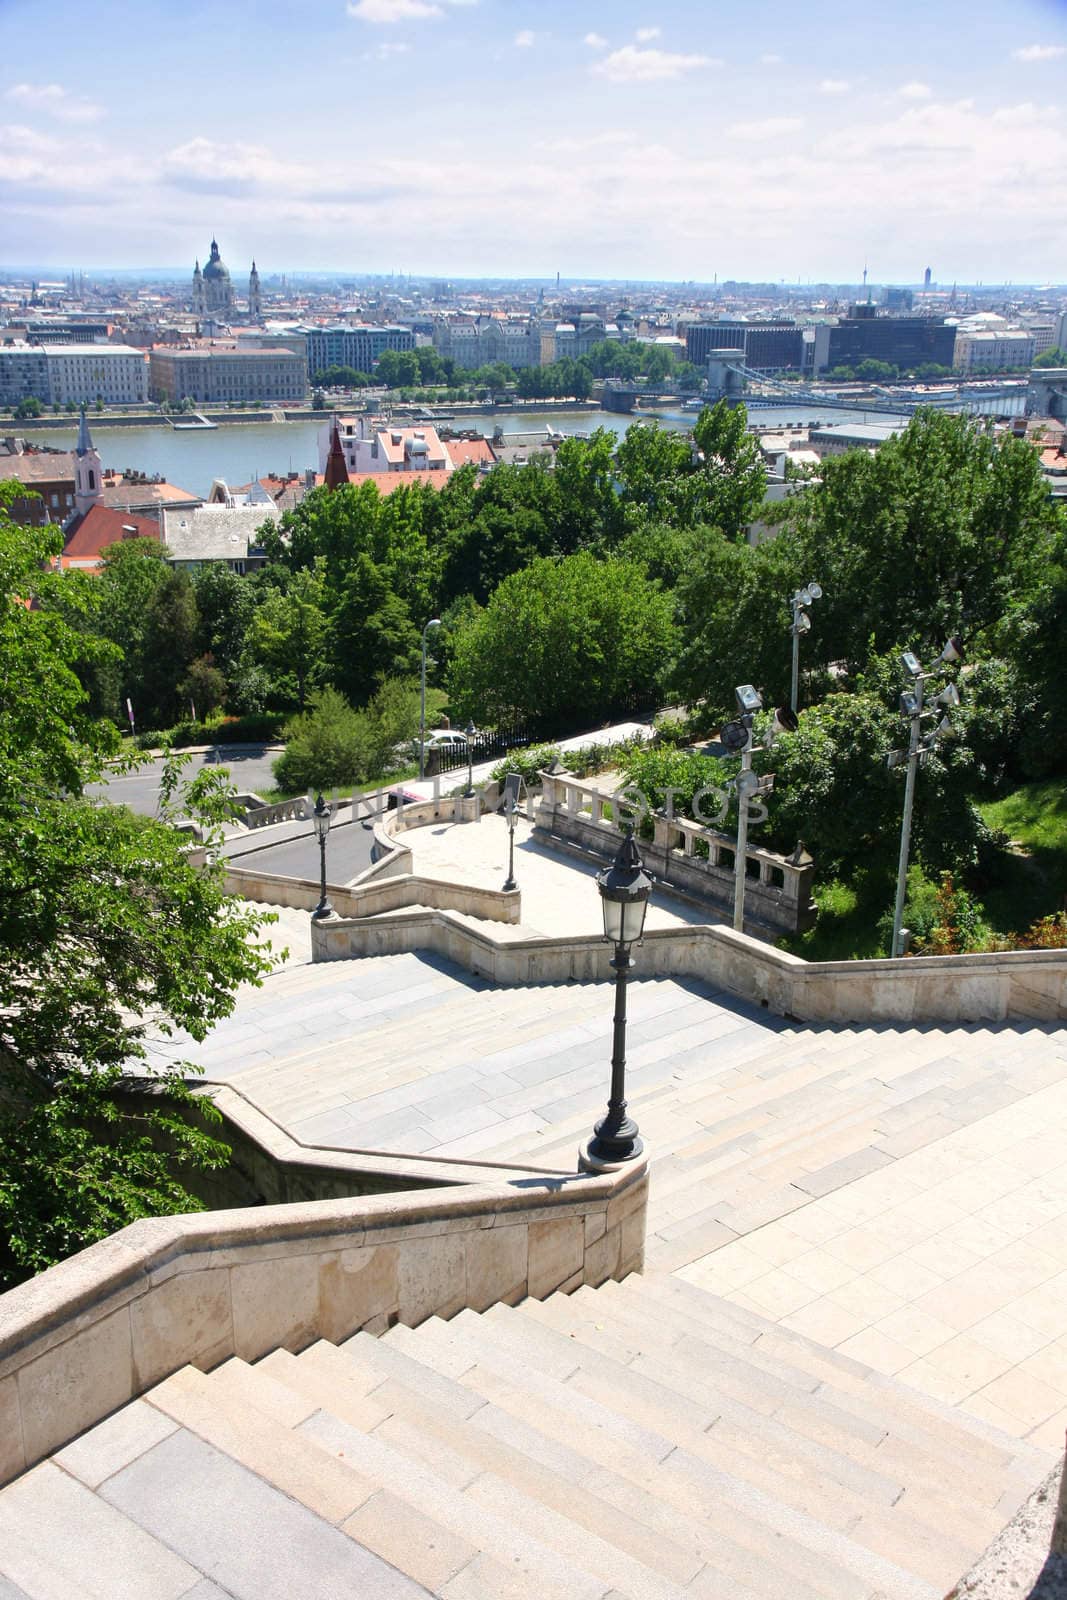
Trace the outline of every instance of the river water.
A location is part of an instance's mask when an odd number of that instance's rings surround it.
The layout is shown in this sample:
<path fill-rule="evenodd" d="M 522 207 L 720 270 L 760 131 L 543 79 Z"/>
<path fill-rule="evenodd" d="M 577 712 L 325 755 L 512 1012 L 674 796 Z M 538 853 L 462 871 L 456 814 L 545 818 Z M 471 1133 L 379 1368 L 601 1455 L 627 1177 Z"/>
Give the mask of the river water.
<path fill-rule="evenodd" d="M 127 468 L 161 476 L 196 495 L 206 496 L 214 479 L 221 478 L 231 486 L 245 484 L 258 477 L 318 467 L 318 432 L 324 421 L 321 416 L 288 423 L 265 422 L 224 424 L 214 429 L 177 431 L 168 425 L 130 428 L 90 427 L 104 466 L 119 471 Z M 595 409 L 587 411 L 459 413 L 453 426 L 478 429 L 490 437 L 498 425 L 506 433 L 552 429 L 568 435 L 589 432 L 600 426 L 620 437 L 636 419 Z M 766 427 L 808 423 L 893 422 L 903 425 L 903 419 L 872 411 L 827 410 L 821 416 L 815 405 L 762 407 L 750 413 L 750 420 Z M 27 437 L 59 449 L 73 449 L 77 428 L 39 430 L 21 427 Z M 693 427 L 695 414 L 666 408 L 654 414 L 665 427 L 682 431 Z"/>

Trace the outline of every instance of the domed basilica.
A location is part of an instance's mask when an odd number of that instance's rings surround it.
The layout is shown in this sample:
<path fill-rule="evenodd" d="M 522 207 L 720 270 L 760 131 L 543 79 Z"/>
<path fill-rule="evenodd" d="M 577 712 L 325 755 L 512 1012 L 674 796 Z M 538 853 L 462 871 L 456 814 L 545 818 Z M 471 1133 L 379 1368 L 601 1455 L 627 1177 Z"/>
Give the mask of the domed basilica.
<path fill-rule="evenodd" d="M 197 258 L 192 281 L 192 308 L 195 314 L 209 316 L 231 316 L 235 309 L 233 290 L 229 271 L 221 257 L 217 241 L 212 238 L 209 258 L 202 271 Z M 261 311 L 259 277 L 253 260 L 249 281 L 249 316 L 257 321 Z"/>

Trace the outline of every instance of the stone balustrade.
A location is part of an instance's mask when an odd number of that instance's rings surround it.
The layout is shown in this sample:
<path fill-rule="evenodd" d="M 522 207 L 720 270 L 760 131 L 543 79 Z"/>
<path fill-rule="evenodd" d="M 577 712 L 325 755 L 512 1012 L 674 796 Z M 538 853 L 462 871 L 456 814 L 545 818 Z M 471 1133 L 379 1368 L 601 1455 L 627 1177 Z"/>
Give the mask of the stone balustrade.
<path fill-rule="evenodd" d="M 488 920 L 510 923 L 521 921 L 521 890 L 495 890 L 407 873 L 368 878 L 365 874 L 349 886 L 327 885 L 335 916 L 312 924 L 313 952 L 325 944 L 317 937 L 330 929 L 330 951 L 344 943 L 339 932 L 349 922 L 417 906 L 452 910 Z M 312 911 L 319 902 L 319 881 L 262 873 L 248 866 L 226 865 L 225 884 L 227 892 L 251 901 Z"/>
<path fill-rule="evenodd" d="M 398 1321 L 412 1327 L 432 1316 L 444 1317 L 624 1277 L 643 1264 L 648 1182 L 645 1163 L 602 1175 L 515 1176 L 488 1183 L 409 1193 L 301 1203 L 140 1220 L 0 1296 L 0 1483 L 8 1481 L 189 1363 L 206 1371 L 235 1355 L 252 1363 L 278 1347 L 298 1352 L 320 1338 L 338 1342 L 363 1329 L 378 1333 Z"/>
<path fill-rule="evenodd" d="M 311 802 L 307 796 L 301 796 L 289 800 L 263 806 L 256 807 L 246 811 L 242 820 L 249 829 L 258 829 L 282 822 L 310 818 L 312 810 Z"/>
<path fill-rule="evenodd" d="M 652 814 L 652 839 L 642 838 L 640 848 L 648 872 L 673 891 L 725 915 L 733 910 L 736 849 L 735 837 L 686 818 Z M 541 802 L 535 815 L 535 830 L 549 843 L 561 842 L 596 856 L 614 855 L 622 836 L 617 819 L 621 808 L 629 815 L 631 810 L 621 793 L 608 793 L 571 775 L 543 773 Z M 753 844 L 746 850 L 746 922 L 777 934 L 798 932 L 811 925 L 816 913 L 811 894 L 815 865 L 805 851 L 787 857 Z"/>

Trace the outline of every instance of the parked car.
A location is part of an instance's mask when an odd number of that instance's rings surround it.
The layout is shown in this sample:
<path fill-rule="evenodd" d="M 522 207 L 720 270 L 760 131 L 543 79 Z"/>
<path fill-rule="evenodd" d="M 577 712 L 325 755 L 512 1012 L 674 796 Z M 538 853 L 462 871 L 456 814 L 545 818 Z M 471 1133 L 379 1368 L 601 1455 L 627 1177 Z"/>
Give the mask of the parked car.
<path fill-rule="evenodd" d="M 458 730 L 437 730 L 426 734 L 425 745 L 427 756 L 433 750 L 446 750 L 466 753 L 468 741 L 465 733 Z M 412 751 L 417 761 L 419 753 L 419 741 L 417 737 L 412 744 Z"/>

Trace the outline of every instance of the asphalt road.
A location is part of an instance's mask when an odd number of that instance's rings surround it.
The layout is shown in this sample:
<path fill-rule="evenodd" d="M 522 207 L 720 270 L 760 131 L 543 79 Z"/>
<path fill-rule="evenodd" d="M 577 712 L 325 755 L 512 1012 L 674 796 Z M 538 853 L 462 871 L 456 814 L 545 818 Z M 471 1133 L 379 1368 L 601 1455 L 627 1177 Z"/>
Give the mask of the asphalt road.
<path fill-rule="evenodd" d="M 183 770 L 186 777 L 192 777 L 206 765 L 221 765 L 228 769 L 234 787 L 241 792 L 251 791 L 258 793 L 273 786 L 273 764 L 280 752 L 260 745 L 222 747 L 219 752 L 222 761 L 216 763 L 215 752 L 193 754 Z M 88 792 L 128 806 L 140 814 L 155 815 L 163 760 L 158 758 L 135 774 L 113 777 L 104 784 L 91 786 Z"/>
<path fill-rule="evenodd" d="M 228 840 L 222 853 L 235 863 L 272 875 L 282 875 L 318 880 L 320 872 L 319 843 L 310 824 L 305 824 L 307 831 L 265 846 L 262 839 L 254 834 Z M 371 824 L 361 819 L 335 822 L 328 834 L 326 864 L 328 883 L 345 885 L 370 865 L 373 836 Z"/>

